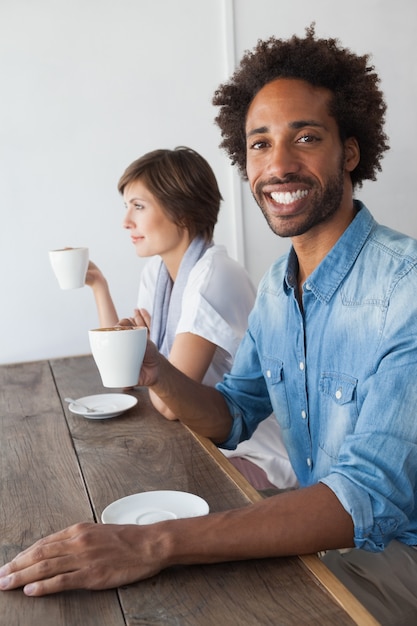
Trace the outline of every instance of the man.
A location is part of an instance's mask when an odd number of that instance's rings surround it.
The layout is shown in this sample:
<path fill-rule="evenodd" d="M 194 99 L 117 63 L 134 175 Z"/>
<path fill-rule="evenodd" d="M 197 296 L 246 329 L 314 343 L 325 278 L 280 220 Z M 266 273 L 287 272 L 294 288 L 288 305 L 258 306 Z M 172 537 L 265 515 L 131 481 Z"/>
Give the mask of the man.
<path fill-rule="evenodd" d="M 414 295 L 417 291 L 417 242 L 378 225 L 365 206 L 353 199 L 353 189 L 367 179 L 374 179 L 387 144 L 383 128 L 385 104 L 367 56 L 359 57 L 340 47 L 335 40 L 316 40 L 312 26 L 304 37 L 260 42 L 254 52 L 246 54 L 232 79 L 216 92 L 213 103 L 221 107 L 217 120 L 223 134 L 222 145 L 248 181 L 255 198 L 275 234 L 293 239 L 289 256 L 278 260 L 261 282 L 255 306 L 231 373 L 214 390 L 187 379 L 149 344 L 139 382 L 150 387 L 185 424 L 229 449 L 252 434 L 258 423 L 274 411 L 280 424 L 301 489 L 280 494 L 245 508 L 192 519 L 171 521 L 145 527 L 79 524 L 41 540 L 1 569 L 0 589 L 23 587 L 28 595 L 41 595 L 71 588 L 109 588 L 146 578 L 173 564 L 190 564 L 327 551 L 332 568 L 382 624 L 411 624 L 417 619 L 415 584 L 417 570 L 417 512 L 415 502 L 417 475 L 417 319 Z M 357 548 L 340 555 L 338 548 Z"/>

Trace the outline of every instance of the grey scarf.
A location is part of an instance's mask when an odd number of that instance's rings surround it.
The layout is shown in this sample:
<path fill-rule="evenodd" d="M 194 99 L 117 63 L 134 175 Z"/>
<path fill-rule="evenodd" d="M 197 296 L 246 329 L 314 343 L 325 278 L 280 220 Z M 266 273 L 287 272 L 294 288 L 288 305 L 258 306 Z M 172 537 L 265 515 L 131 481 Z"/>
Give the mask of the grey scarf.
<path fill-rule="evenodd" d="M 213 242 L 208 242 L 200 236 L 198 236 L 192 240 L 182 259 L 175 282 L 173 282 L 164 263 L 161 263 L 157 279 L 155 291 L 153 311 L 151 322 L 150 337 L 164 356 L 168 356 L 172 347 L 181 313 L 183 293 L 188 280 L 189 275 L 192 269 L 208 248 L 212 246 Z"/>

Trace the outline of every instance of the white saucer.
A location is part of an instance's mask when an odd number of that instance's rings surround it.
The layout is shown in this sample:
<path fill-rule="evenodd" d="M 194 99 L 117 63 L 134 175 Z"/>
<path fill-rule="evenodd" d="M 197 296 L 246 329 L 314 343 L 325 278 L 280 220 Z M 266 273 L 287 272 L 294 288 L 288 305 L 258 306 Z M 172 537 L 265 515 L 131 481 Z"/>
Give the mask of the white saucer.
<path fill-rule="evenodd" d="M 83 416 L 89 419 L 105 419 L 114 417 L 120 415 L 137 404 L 137 398 L 127 394 L 119 394 L 110 393 L 80 397 L 76 401 L 94 409 L 94 412 L 89 412 L 73 403 L 70 403 L 68 408 L 72 413 Z"/>
<path fill-rule="evenodd" d="M 162 490 L 139 493 L 124 497 L 108 505 L 102 513 L 101 519 L 104 524 L 135 524 L 144 525 L 170 519 L 176 519 L 194 517 L 205 515 L 209 513 L 209 507 L 206 501 L 197 495 L 180 491 L 166 491 Z"/>

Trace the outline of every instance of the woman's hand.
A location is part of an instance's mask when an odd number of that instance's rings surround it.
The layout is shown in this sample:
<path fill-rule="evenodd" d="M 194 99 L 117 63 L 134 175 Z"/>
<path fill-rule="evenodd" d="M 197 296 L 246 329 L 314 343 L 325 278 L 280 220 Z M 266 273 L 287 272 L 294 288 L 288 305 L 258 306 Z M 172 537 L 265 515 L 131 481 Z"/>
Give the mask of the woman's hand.
<path fill-rule="evenodd" d="M 123 318 L 115 325 L 118 326 L 146 327 L 150 332 L 151 321 L 151 317 L 149 313 L 144 309 L 134 309 L 134 315 L 129 318 Z"/>
<path fill-rule="evenodd" d="M 147 310 L 145 309 L 135 309 L 134 316 L 135 325 L 138 326 L 145 326 L 149 329 L 147 330 L 150 331 L 151 325 L 151 317 Z"/>
<path fill-rule="evenodd" d="M 91 261 L 89 263 L 87 270 L 86 277 L 85 281 L 87 285 L 94 289 L 97 286 L 101 286 L 107 282 L 104 276 L 98 266 Z"/>

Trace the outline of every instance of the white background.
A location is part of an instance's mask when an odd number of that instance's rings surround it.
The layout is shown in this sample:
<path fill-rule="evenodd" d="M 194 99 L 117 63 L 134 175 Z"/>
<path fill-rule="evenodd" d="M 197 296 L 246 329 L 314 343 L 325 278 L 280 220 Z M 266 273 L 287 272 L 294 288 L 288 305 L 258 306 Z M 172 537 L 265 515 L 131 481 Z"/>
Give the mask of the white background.
<path fill-rule="evenodd" d="M 417 20 L 416 0 L 351 0 L 347 4 L 329 0 L 163 0 L 0 0 L 0 207 L 2 219 L 0 233 L 0 364 L 90 352 L 86 332 L 98 322 L 90 288 L 61 292 L 49 264 L 48 249 L 69 246 L 89 246 L 91 257 L 107 275 L 120 317 L 132 314 L 143 261 L 136 257 L 127 233 L 121 227 L 124 209 L 115 185 L 128 163 L 151 149 L 189 145 L 207 158 L 217 175 L 224 199 L 215 239 L 228 247 L 230 254 L 245 264 L 255 282 L 289 243 L 271 234 L 249 192 L 218 148 L 220 137 L 213 120 L 216 112 L 210 101 L 217 86 L 228 78 L 245 49 L 252 49 L 260 37 L 302 35 L 309 24 L 315 20 L 317 35 L 338 37 L 343 45 L 360 54 L 370 52 L 388 102 L 387 127 L 391 148 L 383 162 L 383 170 L 376 183 L 368 183 L 358 193 L 379 221 L 417 237 L 415 200 L 417 125 L 414 118 L 417 99 L 417 74 L 414 61 L 414 43 Z"/>

